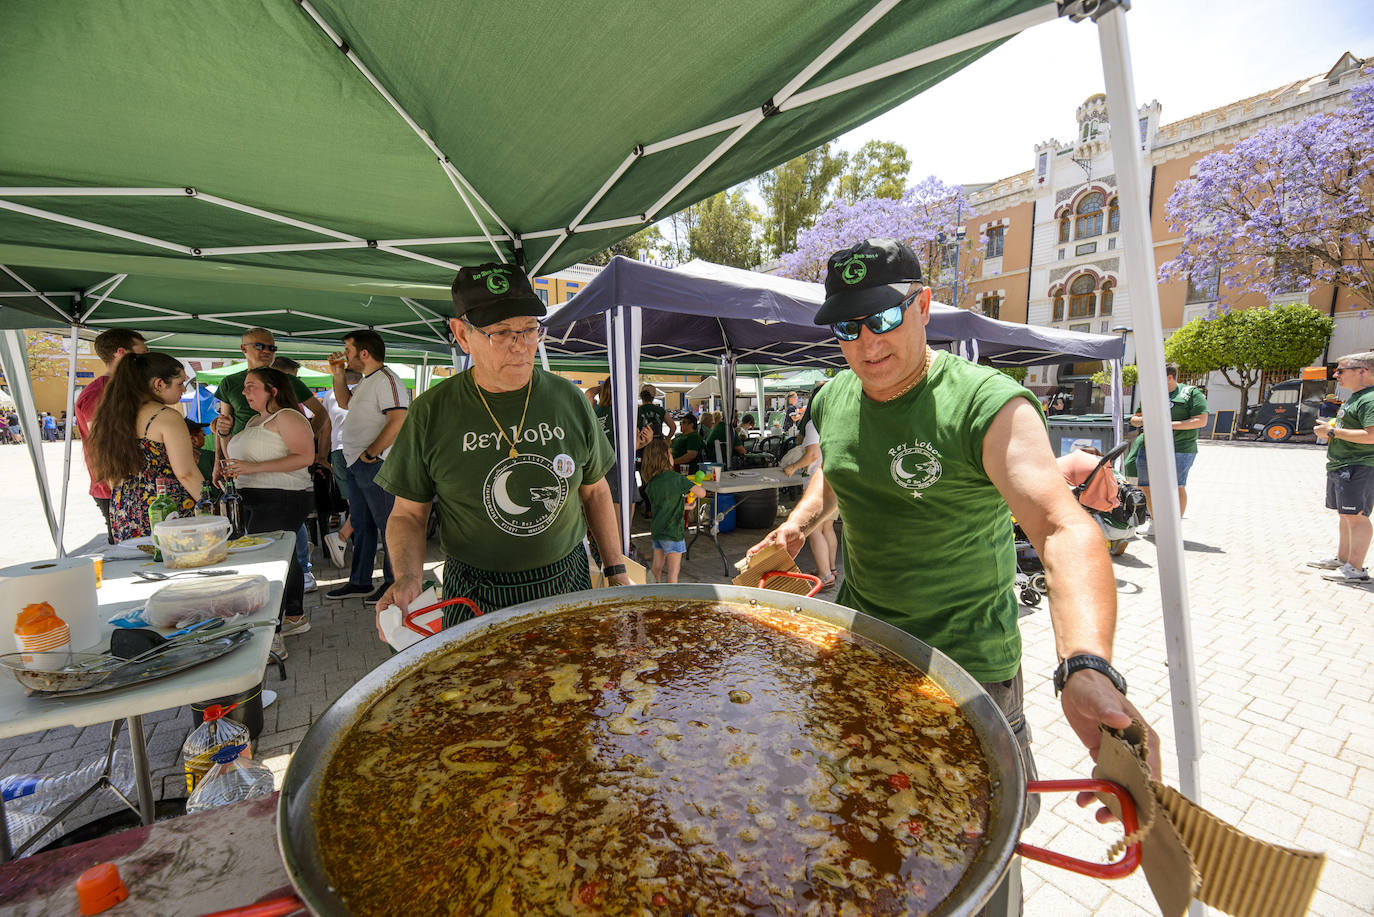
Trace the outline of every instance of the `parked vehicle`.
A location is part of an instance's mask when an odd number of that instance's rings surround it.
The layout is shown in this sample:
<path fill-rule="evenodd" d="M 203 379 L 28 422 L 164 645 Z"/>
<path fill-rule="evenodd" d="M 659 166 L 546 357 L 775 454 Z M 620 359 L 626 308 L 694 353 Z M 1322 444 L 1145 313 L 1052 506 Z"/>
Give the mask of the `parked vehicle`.
<path fill-rule="evenodd" d="M 1312 434 L 1321 400 L 1330 389 L 1330 383 L 1324 380 L 1307 380 L 1294 378 L 1277 383 L 1271 387 L 1264 401 L 1252 407 L 1250 411 L 1249 429 L 1258 437 L 1268 442 L 1287 442 L 1296 435 Z"/>

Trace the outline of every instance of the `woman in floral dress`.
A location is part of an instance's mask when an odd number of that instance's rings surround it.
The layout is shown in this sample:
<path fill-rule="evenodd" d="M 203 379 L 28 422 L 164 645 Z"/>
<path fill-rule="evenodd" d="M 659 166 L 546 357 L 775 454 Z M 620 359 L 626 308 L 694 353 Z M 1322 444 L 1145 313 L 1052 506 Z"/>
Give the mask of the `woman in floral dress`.
<path fill-rule="evenodd" d="M 187 378 L 181 363 L 167 354 L 152 352 L 142 354 L 130 353 L 120 360 L 101 398 L 92 424 L 90 450 L 92 474 L 110 483 L 113 490 L 111 501 L 111 528 L 116 541 L 151 535 L 148 509 L 156 495 L 157 481 L 164 478 L 172 494 L 180 499 L 180 514 L 190 515 L 203 481 L 183 416 L 174 406 L 181 400 Z"/>

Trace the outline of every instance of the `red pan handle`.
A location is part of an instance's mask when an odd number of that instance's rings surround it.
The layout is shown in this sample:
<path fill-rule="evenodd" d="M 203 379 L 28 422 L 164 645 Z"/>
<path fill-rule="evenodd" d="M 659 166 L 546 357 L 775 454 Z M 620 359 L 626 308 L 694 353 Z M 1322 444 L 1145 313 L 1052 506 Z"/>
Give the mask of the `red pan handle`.
<path fill-rule="evenodd" d="M 432 636 L 433 632 L 427 630 L 413 623 L 417 617 L 437 609 L 456 604 L 462 604 L 468 606 L 478 617 L 483 613 L 474 601 L 464 597 L 460 597 L 439 602 L 407 613 L 403 618 L 404 625 L 413 631 L 427 637 Z"/>
<path fill-rule="evenodd" d="M 813 597 L 821 590 L 823 583 L 819 577 L 797 571 L 772 571 L 765 574 L 759 581 L 759 588 L 768 588 L 767 583 L 770 579 L 777 577 L 785 577 L 801 579 L 812 584 L 811 589 L 806 593 L 806 597 Z"/>
<path fill-rule="evenodd" d="M 1133 873 L 1140 863 L 1140 846 L 1138 842 L 1129 845 L 1119 860 L 1108 864 L 1094 863 L 1023 843 L 1017 843 L 1016 850 L 1021 856 L 1087 876 L 1103 879 L 1122 878 Z M 1135 834 L 1138 828 L 1136 809 L 1132 798 L 1125 788 L 1114 782 L 1095 779 L 1070 779 L 1072 780 L 1028 781 L 1027 793 L 1070 792 L 1107 792 L 1115 796 L 1121 805 L 1123 830 L 1127 837 Z"/>
<path fill-rule="evenodd" d="M 305 906 L 296 896 L 288 896 L 255 903 L 244 907 L 218 911 L 202 917 L 282 917 L 305 910 Z"/>

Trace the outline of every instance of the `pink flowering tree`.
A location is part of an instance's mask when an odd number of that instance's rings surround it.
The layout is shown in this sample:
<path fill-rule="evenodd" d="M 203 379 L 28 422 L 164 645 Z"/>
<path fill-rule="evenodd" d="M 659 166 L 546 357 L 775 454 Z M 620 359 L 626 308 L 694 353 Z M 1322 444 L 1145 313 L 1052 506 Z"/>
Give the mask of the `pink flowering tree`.
<path fill-rule="evenodd" d="M 966 280 L 972 277 L 970 258 L 976 240 L 960 239 L 957 235 L 963 225 L 973 214 L 961 186 L 946 184 L 932 175 L 905 191 L 900 198 L 870 198 L 851 203 L 838 199 L 819 215 L 815 224 L 798 235 L 796 249 L 782 256 L 780 270 L 782 275 L 810 281 L 822 281 L 829 255 L 869 238 L 895 238 L 908 244 L 917 252 L 927 284 L 946 294 L 945 301 L 951 298 L 955 273 L 955 253 L 961 256 L 961 277 Z"/>
<path fill-rule="evenodd" d="M 1165 206 L 1173 230 L 1182 233 L 1182 251 L 1159 269 L 1161 280 L 1189 279 L 1201 285 L 1219 269 L 1223 278 L 1222 301 L 1253 292 L 1276 299 L 1287 293 L 1306 292 L 1316 283 L 1342 285 L 1369 305 L 1374 305 L 1374 81 L 1353 88 L 1347 106 L 1333 112 L 1316 114 L 1296 124 L 1267 128 L 1224 151 L 1210 154 L 1197 162 L 1196 176 L 1179 183 Z"/>

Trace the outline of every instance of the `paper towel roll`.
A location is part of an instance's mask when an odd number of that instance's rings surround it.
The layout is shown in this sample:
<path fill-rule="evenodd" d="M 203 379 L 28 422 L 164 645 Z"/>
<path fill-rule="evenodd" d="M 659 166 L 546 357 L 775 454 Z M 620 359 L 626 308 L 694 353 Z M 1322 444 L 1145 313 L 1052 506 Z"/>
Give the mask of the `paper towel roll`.
<path fill-rule="evenodd" d="M 19 650 L 13 639 L 17 616 L 27 604 L 47 601 L 70 628 L 72 649 L 79 651 L 95 648 L 100 641 L 100 632 L 93 559 L 89 557 L 71 557 L 14 565 L 0 570 L 0 651 L 11 652 Z"/>

